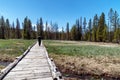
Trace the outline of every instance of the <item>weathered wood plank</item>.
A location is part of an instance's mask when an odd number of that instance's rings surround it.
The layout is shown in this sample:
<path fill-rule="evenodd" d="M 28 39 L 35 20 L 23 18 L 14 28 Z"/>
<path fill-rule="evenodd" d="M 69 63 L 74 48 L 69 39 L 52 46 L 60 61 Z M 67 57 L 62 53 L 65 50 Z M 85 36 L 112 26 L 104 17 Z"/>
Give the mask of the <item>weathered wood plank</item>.
<path fill-rule="evenodd" d="M 45 52 L 46 52 L 44 46 L 40 46 L 40 48 L 37 43 L 31 48 L 31 49 L 27 55 L 11 70 L 6 76 L 3 80 L 53 80 L 52 74 L 50 68 L 50 66 L 48 62 L 47 56 Z"/>

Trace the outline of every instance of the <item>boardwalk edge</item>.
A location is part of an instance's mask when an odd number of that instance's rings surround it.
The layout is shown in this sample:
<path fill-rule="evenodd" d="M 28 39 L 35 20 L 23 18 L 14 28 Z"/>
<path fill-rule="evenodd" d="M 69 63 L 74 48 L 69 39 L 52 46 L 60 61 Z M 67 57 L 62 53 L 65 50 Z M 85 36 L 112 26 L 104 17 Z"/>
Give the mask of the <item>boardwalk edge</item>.
<path fill-rule="evenodd" d="M 56 66 L 52 58 L 49 58 L 48 53 L 45 47 L 44 46 L 46 55 L 48 62 L 48 63 L 50 67 L 51 72 L 52 74 L 53 80 L 64 80 L 62 77 L 62 75 Z"/>
<path fill-rule="evenodd" d="M 7 67 L 1 70 L 0 76 L 0 80 L 4 79 L 5 76 L 18 64 L 26 55 L 30 50 L 37 42 L 35 42 L 30 46 L 28 48 L 21 56 L 17 57 L 16 58 L 14 61 L 15 62 L 10 63 Z"/>

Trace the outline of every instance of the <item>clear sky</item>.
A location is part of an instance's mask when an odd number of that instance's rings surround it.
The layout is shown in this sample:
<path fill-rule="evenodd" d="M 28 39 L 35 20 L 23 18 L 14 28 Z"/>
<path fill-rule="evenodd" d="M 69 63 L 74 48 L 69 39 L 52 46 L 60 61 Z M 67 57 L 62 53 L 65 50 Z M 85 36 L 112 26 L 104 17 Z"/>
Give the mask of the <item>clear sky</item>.
<path fill-rule="evenodd" d="M 23 22 L 24 19 L 27 15 L 30 18 L 34 25 L 35 24 L 36 24 L 38 18 L 42 17 L 44 22 L 46 21 L 51 22 L 57 22 L 60 27 L 65 27 L 67 22 L 69 22 L 71 27 L 75 22 L 75 20 L 81 17 L 86 17 L 88 22 L 88 19 L 93 18 L 94 15 L 96 14 L 100 15 L 102 11 L 103 12 L 106 14 L 106 19 L 110 8 L 114 8 L 112 9 L 115 10 L 120 14 L 120 0 L 0 0 L 0 16 L 2 16 L 3 14 L 4 17 L 9 19 L 11 23 L 16 21 L 16 18 L 19 18 L 20 22 Z"/>

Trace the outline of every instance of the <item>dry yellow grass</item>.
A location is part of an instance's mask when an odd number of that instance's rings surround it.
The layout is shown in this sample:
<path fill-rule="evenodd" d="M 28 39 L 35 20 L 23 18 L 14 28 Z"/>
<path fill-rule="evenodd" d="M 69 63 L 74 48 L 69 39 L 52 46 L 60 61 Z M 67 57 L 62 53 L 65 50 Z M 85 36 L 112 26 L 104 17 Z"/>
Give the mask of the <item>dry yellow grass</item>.
<path fill-rule="evenodd" d="M 85 73 L 83 74 L 88 74 L 100 76 L 102 75 L 108 77 L 119 77 L 120 75 L 120 59 L 115 57 L 113 58 L 112 56 L 112 58 L 108 56 L 91 57 L 82 57 L 72 56 L 60 55 L 50 54 L 50 58 L 51 56 L 55 61 L 55 62 L 59 68 L 60 68 L 61 72 L 66 73 L 76 74 L 79 75 Z"/>
<path fill-rule="evenodd" d="M 110 47 L 120 47 L 120 45 L 116 43 L 112 43 L 98 42 L 93 42 L 79 41 L 63 41 L 57 40 L 53 40 L 53 42 L 57 42 L 58 43 L 53 43 L 50 45 L 63 45 L 64 47 L 65 44 L 70 45 L 79 45 L 77 46 L 82 45 L 93 45 L 97 46 Z"/>
<path fill-rule="evenodd" d="M 1 65 L 0 66 L 0 70 L 1 70 L 6 67 Z"/>
<path fill-rule="evenodd" d="M 111 43 L 95 42 L 74 41 L 58 41 L 54 40 L 56 41 L 45 41 L 45 45 L 49 53 L 50 57 L 52 57 L 55 61 L 56 65 L 58 66 L 62 73 L 68 74 L 79 75 L 77 76 L 85 75 L 89 75 L 94 77 L 95 76 L 99 77 L 99 78 L 103 77 L 107 78 L 106 77 L 111 79 L 112 77 L 120 79 L 120 49 L 120 45 Z M 73 78 L 72 78 L 71 80 L 78 80 Z M 69 78 L 68 80 L 70 80 Z M 107 80 L 109 80 L 108 78 Z"/>
<path fill-rule="evenodd" d="M 7 61 L 11 62 L 15 60 L 15 56 L 14 55 L 2 54 L 4 55 L 0 55 L 0 61 L 2 61 L 7 62 Z"/>

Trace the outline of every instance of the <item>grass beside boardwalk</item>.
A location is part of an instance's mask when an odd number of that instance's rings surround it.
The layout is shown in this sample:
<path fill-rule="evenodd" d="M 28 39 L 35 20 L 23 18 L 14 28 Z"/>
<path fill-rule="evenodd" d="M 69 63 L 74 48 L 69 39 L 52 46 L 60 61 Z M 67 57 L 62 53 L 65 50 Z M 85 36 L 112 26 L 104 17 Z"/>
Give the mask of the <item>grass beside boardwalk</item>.
<path fill-rule="evenodd" d="M 24 54 L 23 53 L 29 46 L 33 44 L 35 40 L 30 40 L 16 39 L 2 40 L 1 38 L 0 43 L 0 61 L 12 61 L 16 58 L 15 57 L 22 55 L 20 54 Z"/>
<path fill-rule="evenodd" d="M 83 44 L 87 42 L 77 42 L 67 41 L 69 42 L 65 41 L 51 41 L 47 40 L 49 41 L 44 41 L 45 44 L 49 53 L 61 54 L 65 55 L 74 56 L 84 56 L 88 57 L 93 56 L 102 56 L 100 55 L 105 56 L 113 56 L 120 57 L 120 46 L 116 45 L 118 46 L 114 46 L 112 47 L 111 45 L 109 46 L 110 45 L 106 46 L 99 46 L 102 44 L 97 45 L 93 44 L 95 45 L 89 45 L 89 42 L 88 45 Z"/>
<path fill-rule="evenodd" d="M 120 45 L 116 44 L 108 43 L 102 43 L 92 42 L 74 41 L 65 41 L 45 40 L 44 43 L 48 51 L 50 56 L 54 59 L 57 65 L 63 73 L 71 74 L 76 75 L 74 74 L 81 75 L 94 75 L 98 77 L 104 76 L 107 77 L 119 77 L 120 75 Z"/>

